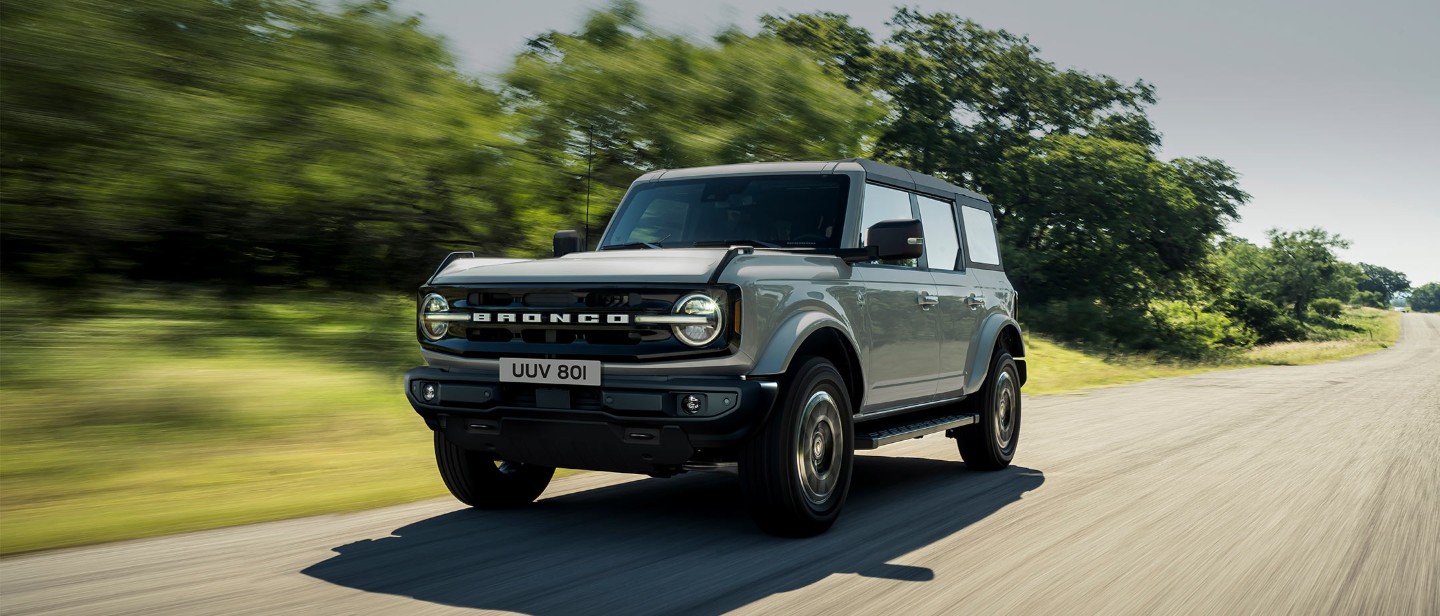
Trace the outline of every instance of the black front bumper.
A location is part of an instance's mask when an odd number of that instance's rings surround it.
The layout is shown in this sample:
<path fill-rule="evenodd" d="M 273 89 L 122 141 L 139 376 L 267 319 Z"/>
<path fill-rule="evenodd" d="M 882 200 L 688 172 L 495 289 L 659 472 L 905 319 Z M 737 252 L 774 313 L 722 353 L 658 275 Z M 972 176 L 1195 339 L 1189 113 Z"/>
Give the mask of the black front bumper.
<path fill-rule="evenodd" d="M 651 474 L 671 474 L 688 462 L 730 461 L 741 444 L 764 420 L 777 398 L 778 383 L 734 377 L 604 377 L 601 387 L 558 386 L 499 382 L 497 375 L 419 367 L 405 373 L 406 398 L 432 429 L 443 432 L 450 441 L 465 449 L 488 452 L 498 459 L 556 467 Z M 681 397 L 691 394 L 700 395 L 705 404 L 697 414 L 681 411 Z M 433 401 L 422 400 L 422 387 L 434 384 L 438 393 Z"/>

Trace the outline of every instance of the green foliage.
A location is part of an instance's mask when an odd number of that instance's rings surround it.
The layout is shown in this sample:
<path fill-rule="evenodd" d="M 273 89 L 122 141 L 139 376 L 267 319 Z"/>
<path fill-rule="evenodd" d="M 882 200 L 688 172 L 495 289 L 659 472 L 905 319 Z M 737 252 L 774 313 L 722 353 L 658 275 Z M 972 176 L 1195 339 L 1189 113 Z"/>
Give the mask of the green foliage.
<path fill-rule="evenodd" d="M 378 2 L 329 11 L 293 1 L 143 0 L 126 3 L 48 0 L 8 2 L 3 39 L 3 151 L 5 268 L 35 278 L 64 282 L 79 275 L 112 273 L 143 279 L 219 281 L 232 285 L 312 282 L 340 287 L 410 285 L 445 251 L 481 242 L 508 243 L 484 223 L 505 199 L 487 188 L 497 183 L 505 125 L 497 97 L 458 74 L 441 42 Z"/>
<path fill-rule="evenodd" d="M 1160 337 L 1152 344 L 1155 348 L 1183 355 L 1198 356 L 1227 347 L 1247 347 L 1256 343 L 1256 334 L 1222 314 L 1206 310 L 1201 306 L 1178 301 L 1159 300 L 1151 305 L 1151 314 L 1155 321 L 1154 335 Z"/>
<path fill-rule="evenodd" d="M 457 71 L 444 43 L 382 1 L 335 5 L 291 0 L 139 0 L 128 2 L 12 0 L 0 29 L 0 140 L 0 198 L 5 202 L 0 268 L 51 285 L 114 280 L 200 281 L 241 293 L 263 286 L 410 289 L 450 250 L 533 256 L 545 253 L 554 229 L 602 226 L 632 179 L 651 169 L 751 161 L 874 156 L 978 189 L 994 199 L 1009 272 L 1036 324 L 1064 339 L 1189 353 L 1226 344 L 1298 339 L 1311 302 L 1329 297 L 1373 303 L 1409 286 L 1403 275 L 1377 266 L 1350 267 L 1333 256 L 1344 241 L 1318 230 L 1274 234 L 1265 249 L 1221 238 L 1247 198 L 1234 171 L 1216 159 L 1160 159 L 1160 137 L 1145 115 L 1155 98 L 1152 86 L 1058 67 L 1025 38 L 948 14 L 898 8 L 884 41 L 835 12 L 763 17 L 758 37 L 731 28 L 707 42 L 664 34 L 647 26 L 636 3 L 622 0 L 591 14 L 577 31 L 540 34 L 499 79 L 485 86 Z"/>
<path fill-rule="evenodd" d="M 730 34 L 710 46 L 646 32 L 631 3 L 596 13 L 577 35 L 551 34 L 516 61 L 503 90 L 487 88 L 459 73 L 441 41 L 382 2 L 338 6 L 287 0 L 140 0 L 118 3 L 83 0 L 8 1 L 0 39 L 0 114 L 0 198 L 6 203 L 0 241 L 5 271 L 54 284 L 79 283 L 87 276 L 119 275 L 130 279 L 215 282 L 236 289 L 267 285 L 402 289 L 415 285 L 450 250 L 477 249 L 493 254 L 539 254 L 555 229 L 583 225 L 587 137 L 594 136 L 594 199 L 603 215 L 635 176 L 654 167 L 775 159 L 832 158 L 857 154 L 865 130 L 880 112 L 875 104 L 832 79 L 804 53 L 772 39 Z"/>
<path fill-rule="evenodd" d="M 521 55 L 506 76 L 517 113 L 517 132 L 526 145 L 517 154 L 527 162 L 525 176 L 512 178 L 531 199 L 531 216 L 547 207 L 556 214 L 556 224 L 574 226 L 581 221 L 585 185 L 568 179 L 583 176 L 587 162 L 593 165 L 595 213 L 602 223 L 635 176 L 652 169 L 757 161 L 829 159 L 859 155 L 866 129 L 883 113 L 876 104 L 833 79 L 805 53 L 771 38 L 754 38 L 731 32 L 708 45 L 649 31 L 624 4 L 621 12 L 598 12 L 575 34 L 552 32 L 539 38 L 531 52 Z M 541 224 L 529 242 L 536 246 L 548 246 L 554 226 Z"/>
<path fill-rule="evenodd" d="M 1119 140 L 1059 134 L 1039 140 L 1027 149 L 1010 150 L 993 198 L 999 203 L 1009 203 L 1002 234 L 1007 244 L 1007 269 L 1023 293 L 1038 301 L 1071 297 L 1097 298 L 1110 305 L 1143 308 L 1152 299 L 1179 296 L 1202 274 L 1213 236 L 1223 230 L 1225 214 L 1202 203 L 1186 185 L 1201 166 L 1176 166 L 1158 161 L 1144 146 Z"/>
<path fill-rule="evenodd" d="M 1219 304 L 1219 309 L 1231 319 L 1243 325 L 1255 334 L 1256 342 L 1260 344 L 1267 344 L 1291 340 L 1304 339 L 1305 331 L 1303 324 L 1291 317 L 1269 300 L 1232 289 L 1226 293 L 1225 297 Z"/>
<path fill-rule="evenodd" d="M 1292 317 L 1300 321 L 1304 320 L 1313 301 L 1324 298 L 1349 299 L 1356 288 L 1356 282 L 1361 276 L 1359 267 L 1339 260 L 1333 250 L 1349 247 L 1349 242 L 1320 228 L 1312 228 L 1296 231 L 1268 230 L 1270 245 L 1263 248 L 1232 238 L 1223 243 L 1220 263 L 1236 288 L 1247 294 L 1267 298 L 1290 309 Z"/>
<path fill-rule="evenodd" d="M 1219 161 L 1204 158 L 1161 161 L 1156 154 L 1160 139 L 1144 112 L 1154 101 L 1154 90 L 1144 82 L 1126 84 L 1106 76 L 1062 69 L 1040 57 L 1038 49 L 1022 36 L 987 29 L 955 15 L 900 8 L 890 23 L 894 31 L 886 41 L 876 41 L 841 15 L 822 13 L 766 17 L 762 21 L 766 33 L 811 51 L 820 63 L 852 87 L 887 101 L 890 111 L 881 123 L 873 151 L 878 158 L 975 188 L 993 199 L 1006 252 L 1007 271 L 1030 309 L 1043 306 L 1041 315 L 1099 310 L 1081 339 L 1111 335 L 1134 342 L 1128 325 L 1147 314 L 1153 300 L 1183 300 L 1194 288 L 1214 285 L 1208 264 L 1215 240 L 1248 197 L 1239 187 L 1236 173 Z"/>
<path fill-rule="evenodd" d="M 1387 307 L 1391 304 L 1382 293 L 1374 291 L 1356 291 L 1349 301 L 1354 305 L 1378 308 L 1383 308 Z"/>
<path fill-rule="evenodd" d="M 1388 302 L 1396 295 L 1410 289 L 1410 282 L 1404 273 L 1379 266 L 1365 263 L 1358 263 L 1362 276 L 1357 286 L 1360 292 L 1377 293 L 1381 296 L 1380 300 L 1381 304 Z"/>
<path fill-rule="evenodd" d="M 1419 312 L 1440 312 L 1440 283 L 1432 282 L 1416 288 L 1412 291 L 1409 300 L 1409 304 L 1412 309 Z"/>
<path fill-rule="evenodd" d="M 1336 318 L 1340 316 L 1343 304 L 1340 300 L 1332 298 L 1322 298 L 1312 301 L 1312 307 L 1315 313 L 1323 317 Z"/>

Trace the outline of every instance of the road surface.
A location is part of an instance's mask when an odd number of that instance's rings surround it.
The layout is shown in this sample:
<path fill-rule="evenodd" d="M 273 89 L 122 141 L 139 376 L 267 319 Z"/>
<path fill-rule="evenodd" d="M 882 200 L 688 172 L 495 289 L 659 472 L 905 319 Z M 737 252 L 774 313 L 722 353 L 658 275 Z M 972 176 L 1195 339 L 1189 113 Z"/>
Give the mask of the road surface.
<path fill-rule="evenodd" d="M 937 435 L 888 447 L 858 459 L 850 503 L 836 528 L 818 539 L 786 540 L 760 535 L 739 505 L 734 476 L 714 472 L 662 480 L 594 473 L 559 479 L 536 506 L 524 511 L 480 512 L 443 500 L 346 515 L 324 516 L 0 560 L 0 612 L 7 614 L 438 614 L 485 610 L 538 614 L 750 613 L 877 614 L 1440 614 L 1440 315 L 1405 315 L 1403 340 L 1392 349 L 1331 364 L 1224 371 L 1070 395 L 1027 398 L 1017 465 L 999 473 L 971 473 L 960 464 L 952 441 Z"/>

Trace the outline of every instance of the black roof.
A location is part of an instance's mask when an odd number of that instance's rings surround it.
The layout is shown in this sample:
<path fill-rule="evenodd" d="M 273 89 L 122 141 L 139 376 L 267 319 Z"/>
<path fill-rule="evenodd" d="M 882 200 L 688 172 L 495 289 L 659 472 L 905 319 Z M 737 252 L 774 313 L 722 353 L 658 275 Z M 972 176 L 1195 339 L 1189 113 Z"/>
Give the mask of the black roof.
<path fill-rule="evenodd" d="M 862 158 L 850 158 L 835 162 L 848 162 L 860 165 L 865 172 L 867 179 L 904 189 L 959 200 L 961 196 L 973 201 L 964 204 L 993 213 L 993 209 L 987 198 L 978 193 L 955 185 L 935 177 L 884 163 Z"/>

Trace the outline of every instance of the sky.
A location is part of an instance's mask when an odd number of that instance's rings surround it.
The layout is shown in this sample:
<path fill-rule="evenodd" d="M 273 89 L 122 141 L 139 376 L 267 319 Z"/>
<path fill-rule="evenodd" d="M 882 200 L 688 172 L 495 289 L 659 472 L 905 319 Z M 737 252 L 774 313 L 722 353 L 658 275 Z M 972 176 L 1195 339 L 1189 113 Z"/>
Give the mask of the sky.
<path fill-rule="evenodd" d="M 1424 0 L 1270 2 L 1259 0 L 1156 1 L 994 0 L 989 1 L 913 0 L 908 5 L 924 11 L 948 11 L 974 20 L 986 27 L 1028 36 L 1045 58 L 1061 66 L 1131 81 L 1142 78 L 1156 87 L 1159 100 L 1149 113 L 1164 139 L 1164 158 L 1205 156 L 1225 161 L 1242 175 L 1241 186 L 1253 197 L 1231 232 L 1261 244 L 1268 228 L 1298 229 L 1318 225 L 1353 242 L 1341 255 L 1346 260 L 1380 265 L 1406 273 L 1414 285 L 1440 281 L 1440 197 L 1432 177 L 1440 175 L 1440 13 L 1440 1 Z M 396 0 L 400 12 L 421 14 L 427 29 L 446 38 L 467 72 L 493 75 L 504 70 L 526 39 L 546 30 L 575 30 L 589 10 L 606 7 L 606 0 Z M 754 33 L 760 15 L 825 10 L 844 14 L 876 35 L 884 34 L 894 4 L 874 1 L 746 0 L 691 2 L 642 0 L 647 20 L 664 31 L 705 38 L 730 25 Z"/>

